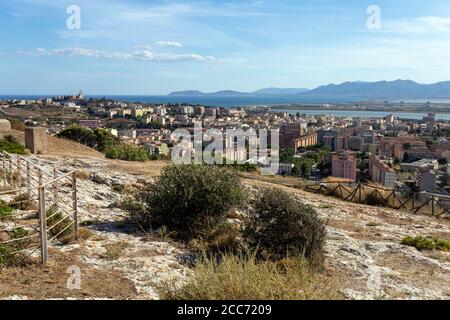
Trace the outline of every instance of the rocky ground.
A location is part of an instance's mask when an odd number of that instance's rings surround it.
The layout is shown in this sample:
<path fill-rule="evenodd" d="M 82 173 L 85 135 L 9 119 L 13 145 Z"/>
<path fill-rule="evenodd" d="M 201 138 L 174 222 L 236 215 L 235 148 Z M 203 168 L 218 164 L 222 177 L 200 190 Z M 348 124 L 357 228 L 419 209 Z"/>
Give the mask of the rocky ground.
<path fill-rule="evenodd" d="M 80 170 L 78 187 L 79 193 L 80 219 L 91 234 L 78 243 L 63 246 L 54 243 L 49 259 L 62 259 L 66 265 L 79 264 L 82 272 L 89 274 L 87 284 L 97 289 L 85 289 L 84 294 L 64 290 L 66 274 L 60 270 L 54 274 L 64 280 L 52 279 L 46 281 L 58 285 L 60 289 L 51 294 L 50 288 L 48 298 L 113 298 L 158 299 L 155 288 L 161 281 L 171 279 L 185 279 L 189 274 L 189 269 L 183 263 L 187 253 L 181 245 L 153 237 L 124 223 L 125 213 L 117 207 L 123 188 L 151 180 L 156 170 L 140 168 L 135 175 L 132 166 L 126 167 L 99 157 L 67 158 L 57 156 L 45 157 L 31 156 L 38 164 L 49 168 L 53 166 L 64 173 L 76 169 Z M 404 236 L 435 235 L 450 241 L 450 221 L 410 213 L 343 202 L 333 198 L 306 193 L 292 188 L 276 186 L 282 188 L 315 207 L 328 222 L 327 259 L 325 273 L 338 284 L 340 293 L 348 299 L 450 299 L 450 260 L 448 255 L 420 252 L 413 248 L 399 245 Z M 0 298 L 37 298 L 34 294 L 27 292 L 26 285 L 11 282 L 0 281 Z M 100 290 L 94 280 L 96 274 L 103 274 L 105 283 L 110 283 L 110 290 Z M 247 179 L 247 185 L 271 184 Z M 11 279 L 9 271 L 1 271 L 5 279 Z M 116 289 L 118 283 L 122 283 L 121 289 Z M 20 274 L 24 270 L 14 270 Z"/>

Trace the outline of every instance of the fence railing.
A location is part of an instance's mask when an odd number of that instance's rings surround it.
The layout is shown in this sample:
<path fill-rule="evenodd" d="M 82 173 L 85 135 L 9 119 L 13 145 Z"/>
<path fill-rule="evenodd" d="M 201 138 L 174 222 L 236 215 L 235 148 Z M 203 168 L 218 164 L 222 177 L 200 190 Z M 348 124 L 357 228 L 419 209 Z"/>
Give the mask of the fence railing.
<path fill-rule="evenodd" d="M 450 196 L 436 193 L 422 192 L 405 193 L 400 191 L 371 185 L 346 183 L 338 181 L 334 182 L 330 181 L 301 186 L 305 191 L 333 196 L 341 199 L 347 201 L 365 204 L 381 206 L 392 208 L 398 210 L 406 210 L 411 211 L 415 214 L 423 213 L 439 217 L 448 215 L 450 218 Z"/>
<path fill-rule="evenodd" d="M 48 245 L 53 241 L 60 240 L 64 237 L 77 237 L 78 231 L 77 177 L 76 170 L 64 174 L 53 168 L 49 169 L 44 168 L 34 163 L 30 160 L 22 156 L 1 152 L 1 183 L 2 190 L 0 194 L 13 193 L 20 193 L 19 202 L 26 207 L 33 208 L 37 214 L 31 217 L 18 216 L 12 212 L 8 215 L 1 215 L 0 220 L 7 228 L 0 229 L 0 233 L 9 234 L 10 239 L 0 242 L 3 249 L 0 254 L 11 256 L 23 253 L 25 259 L 40 250 L 41 261 L 44 266 L 48 260 Z M 21 237 L 14 237 L 15 234 L 25 235 Z M 8 205 L 18 204 L 13 202 Z"/>

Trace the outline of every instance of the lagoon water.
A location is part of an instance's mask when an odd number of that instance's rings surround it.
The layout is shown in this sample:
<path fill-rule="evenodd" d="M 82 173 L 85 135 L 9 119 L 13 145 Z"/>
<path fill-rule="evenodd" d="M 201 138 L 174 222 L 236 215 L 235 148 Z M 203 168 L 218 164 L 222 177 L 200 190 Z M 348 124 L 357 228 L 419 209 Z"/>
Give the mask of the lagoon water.
<path fill-rule="evenodd" d="M 392 112 L 364 111 L 354 111 L 332 110 L 278 110 L 276 111 L 288 112 L 292 114 L 297 114 L 297 112 L 303 115 L 303 114 L 311 116 L 326 115 L 332 115 L 336 117 L 342 117 L 365 118 L 382 118 L 388 115 L 393 114 L 400 118 L 400 119 L 419 120 L 423 119 L 424 116 L 426 116 L 426 112 L 422 113 L 406 112 Z M 436 119 L 443 120 L 450 120 L 450 114 L 436 114 Z"/>

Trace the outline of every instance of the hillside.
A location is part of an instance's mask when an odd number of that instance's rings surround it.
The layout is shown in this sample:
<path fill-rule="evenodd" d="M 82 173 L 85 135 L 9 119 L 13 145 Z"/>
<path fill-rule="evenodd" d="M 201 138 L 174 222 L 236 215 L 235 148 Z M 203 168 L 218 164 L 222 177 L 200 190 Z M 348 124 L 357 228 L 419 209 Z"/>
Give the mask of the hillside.
<path fill-rule="evenodd" d="M 314 97 L 348 97 L 385 99 L 394 98 L 402 99 L 411 98 L 426 98 L 430 99 L 435 98 L 450 98 L 450 82 L 441 82 L 433 84 L 420 84 L 410 80 L 397 80 L 395 81 L 365 82 L 347 82 L 340 84 L 331 84 L 314 89 L 300 94 L 301 96 Z"/>
<path fill-rule="evenodd" d="M 75 158 L 82 158 L 89 157 L 100 158 L 104 158 L 103 154 L 93 149 L 81 144 L 68 140 L 50 136 L 48 138 L 49 153 L 48 156 L 61 156 Z M 12 130 L 12 134 L 20 143 L 24 144 L 25 136 L 24 132 L 16 130 Z"/>
<path fill-rule="evenodd" d="M 116 204 L 123 196 L 120 190 L 151 180 L 165 164 L 148 162 L 144 165 L 148 168 L 137 173 L 113 161 L 98 157 L 68 158 L 63 151 L 60 155 L 54 153 L 51 159 L 39 156 L 29 157 L 44 167 L 54 166 L 61 170 L 79 169 L 82 177 L 79 181 L 79 200 L 81 221 L 88 221 L 90 225 L 85 227 L 92 234 L 80 243 L 64 246 L 53 246 L 51 250 L 51 264 L 45 269 L 35 266 L 2 270 L 0 274 L 0 298 L 24 299 L 29 298 L 113 298 L 158 299 L 154 288 L 163 280 L 175 277 L 181 281 L 190 275 L 190 269 L 182 262 L 187 253 L 183 245 L 143 233 L 134 226 L 125 223 L 126 214 Z M 398 211 L 343 202 L 336 199 L 308 193 L 269 182 L 259 181 L 250 176 L 243 180 L 248 187 L 269 185 L 281 188 L 317 209 L 321 217 L 327 221 L 326 265 L 324 275 L 343 297 L 349 299 L 450 299 L 450 261 L 444 256 L 418 251 L 413 248 L 400 245 L 401 238 L 408 235 L 438 236 L 450 241 L 450 221 Z M 82 291 L 70 291 L 66 289 L 64 273 L 67 265 L 80 265 L 85 275 Z M 98 280 L 100 274 L 102 281 Z"/>
<path fill-rule="evenodd" d="M 251 92 L 241 92 L 229 90 L 225 90 L 214 92 L 207 93 L 199 91 L 193 90 L 182 91 L 174 92 L 170 93 L 169 96 L 196 97 L 237 97 L 260 96 L 294 96 L 304 92 L 309 90 L 308 89 L 296 88 L 266 88 Z"/>
<path fill-rule="evenodd" d="M 435 84 L 422 84 L 409 80 L 397 80 L 393 81 L 364 82 L 362 81 L 350 82 L 346 82 L 339 84 L 330 84 L 321 86 L 311 90 L 299 88 L 268 88 L 262 89 L 252 92 L 242 92 L 227 90 L 207 93 L 193 90 L 174 92 L 168 96 L 195 97 L 247 97 L 251 96 L 270 97 L 287 97 L 292 96 L 303 97 L 326 98 L 346 98 L 369 99 L 446 99 L 450 99 L 450 81 L 434 83 Z"/>

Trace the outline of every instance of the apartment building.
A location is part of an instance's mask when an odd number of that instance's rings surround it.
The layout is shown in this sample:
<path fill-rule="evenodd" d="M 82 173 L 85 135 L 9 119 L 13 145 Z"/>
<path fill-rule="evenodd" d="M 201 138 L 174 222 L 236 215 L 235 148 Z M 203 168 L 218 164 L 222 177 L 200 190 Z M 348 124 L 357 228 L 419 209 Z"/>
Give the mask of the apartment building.
<path fill-rule="evenodd" d="M 332 169 L 332 176 L 345 179 L 353 182 L 356 181 L 356 177 L 357 159 L 355 153 L 351 152 L 342 152 L 338 153 L 334 153 L 331 155 Z"/>
<path fill-rule="evenodd" d="M 396 172 L 387 164 L 381 159 L 375 155 L 371 155 L 369 162 L 369 172 L 371 176 L 372 181 L 383 185 L 389 188 L 394 188 L 396 182 L 398 178 Z"/>

